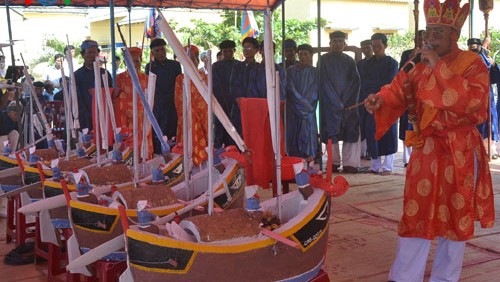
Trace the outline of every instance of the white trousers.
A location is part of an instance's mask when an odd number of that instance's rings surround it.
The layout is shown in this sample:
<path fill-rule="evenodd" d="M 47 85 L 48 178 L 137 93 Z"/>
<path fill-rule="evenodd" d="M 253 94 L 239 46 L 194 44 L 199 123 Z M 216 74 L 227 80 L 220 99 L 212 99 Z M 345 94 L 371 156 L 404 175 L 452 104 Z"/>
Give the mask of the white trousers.
<path fill-rule="evenodd" d="M 367 147 L 366 140 L 365 138 L 362 142 L 361 140 L 361 146 L 360 144 L 361 150 L 361 157 L 364 158 L 367 156 Z"/>
<path fill-rule="evenodd" d="M 403 162 L 404 164 L 408 164 L 410 159 L 410 156 L 412 151 L 412 147 L 408 147 L 404 145 L 403 146 Z"/>
<path fill-rule="evenodd" d="M 407 238 L 399 237 L 396 257 L 389 274 L 389 280 L 399 282 L 421 282 L 424 278 L 426 264 L 431 244 L 431 240 L 416 238 Z M 429 282 L 454 282 L 459 280 L 463 261 L 465 246 L 465 241 L 452 241 L 439 237 L 432 267 L 431 276 Z"/>
<path fill-rule="evenodd" d="M 375 159 L 371 159 L 371 170 L 376 172 L 380 172 L 380 171 L 384 172 L 393 171 L 394 158 L 395 154 L 389 154 L 391 155 L 379 156 L 379 157 Z M 382 163 L 382 157 L 384 157 L 384 161 Z"/>
<path fill-rule="evenodd" d="M 343 166 L 349 166 L 353 167 L 358 168 L 360 167 L 361 149 L 361 143 L 359 138 L 357 142 L 353 143 L 342 142 L 342 152 L 340 152 L 340 147 L 338 142 L 332 145 L 332 155 L 333 153 L 332 159 L 333 165 L 339 165 L 340 167 L 341 161 Z"/>

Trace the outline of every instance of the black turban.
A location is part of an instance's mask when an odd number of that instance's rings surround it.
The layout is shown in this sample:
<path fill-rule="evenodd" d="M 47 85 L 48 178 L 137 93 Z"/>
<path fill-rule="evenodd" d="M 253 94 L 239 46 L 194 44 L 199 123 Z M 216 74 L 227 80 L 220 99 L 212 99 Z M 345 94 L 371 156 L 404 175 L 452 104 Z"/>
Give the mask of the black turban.
<path fill-rule="evenodd" d="M 482 45 L 482 43 L 480 39 L 478 38 L 470 38 L 469 40 L 468 38 L 467 45 L 469 45 L 469 46 L 473 44 Z"/>
<path fill-rule="evenodd" d="M 312 54 L 314 53 L 313 50 L 312 46 L 308 44 L 302 44 L 298 46 L 297 50 L 299 51 L 304 50 L 310 52 Z"/>
<path fill-rule="evenodd" d="M 236 46 L 235 42 L 231 40 L 225 40 L 223 41 L 219 44 L 219 48 L 220 50 L 225 49 L 234 49 Z"/>
<path fill-rule="evenodd" d="M 347 34 L 341 31 L 335 31 L 331 33 L 330 33 L 329 37 L 331 38 L 329 39 L 347 39 Z"/>
<path fill-rule="evenodd" d="M 153 40 L 152 38 L 150 45 L 150 49 L 153 49 L 154 47 L 161 46 L 165 46 L 166 44 L 165 40 L 164 40 L 161 38 L 154 38 Z"/>

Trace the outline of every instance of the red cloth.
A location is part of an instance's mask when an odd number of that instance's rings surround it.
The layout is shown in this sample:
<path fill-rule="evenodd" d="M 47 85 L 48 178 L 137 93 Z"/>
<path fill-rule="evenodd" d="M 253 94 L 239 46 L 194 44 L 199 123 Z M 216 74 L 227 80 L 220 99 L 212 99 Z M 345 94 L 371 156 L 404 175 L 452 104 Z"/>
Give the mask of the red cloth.
<path fill-rule="evenodd" d="M 246 168 L 246 179 L 247 185 L 258 185 L 264 188 L 269 188 L 269 182 L 272 181 L 275 175 L 274 156 L 269 118 L 267 99 L 261 98 L 242 98 L 240 101 L 240 106 L 243 134 L 243 138 L 247 147 L 251 153 L 251 162 Z M 285 156 L 283 142 L 284 138 L 283 125 L 280 117 L 281 156 Z"/>

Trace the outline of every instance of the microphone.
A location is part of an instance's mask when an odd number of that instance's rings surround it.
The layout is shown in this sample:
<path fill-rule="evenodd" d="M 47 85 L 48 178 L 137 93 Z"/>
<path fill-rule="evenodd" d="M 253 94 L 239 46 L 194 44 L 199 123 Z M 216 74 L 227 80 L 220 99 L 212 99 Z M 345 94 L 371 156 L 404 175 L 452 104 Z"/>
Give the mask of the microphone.
<path fill-rule="evenodd" d="M 407 73 L 412 70 L 415 66 L 417 64 L 421 62 L 421 53 L 419 53 L 411 60 L 406 63 L 402 70 L 406 73 Z M 423 46 L 423 49 L 432 50 L 434 49 L 432 45 L 428 44 L 427 44 Z"/>

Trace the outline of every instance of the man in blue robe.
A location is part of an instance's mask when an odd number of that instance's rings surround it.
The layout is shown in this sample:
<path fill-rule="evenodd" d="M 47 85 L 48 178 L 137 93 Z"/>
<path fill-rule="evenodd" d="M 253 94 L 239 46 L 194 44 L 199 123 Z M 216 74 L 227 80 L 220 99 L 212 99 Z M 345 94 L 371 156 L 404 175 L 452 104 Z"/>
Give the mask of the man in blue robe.
<path fill-rule="evenodd" d="M 145 73 L 148 74 L 151 72 L 157 75 L 154 100 L 153 113 L 164 135 L 171 139 L 177 135 L 177 112 L 175 108 L 174 98 L 175 88 L 175 83 L 177 76 L 181 74 L 181 67 L 179 62 L 167 58 L 166 54 L 166 42 L 160 38 L 151 39 L 150 47 L 151 53 L 154 57 L 153 61 L 145 66 Z M 160 139 L 156 136 L 156 132 L 153 131 L 153 145 L 155 154 L 162 154 Z"/>
<path fill-rule="evenodd" d="M 316 156 L 318 142 L 317 137 L 318 133 L 317 130 L 316 111 L 318 99 L 318 76 L 317 69 L 312 66 L 312 62 L 313 48 L 307 44 L 303 44 L 298 47 L 299 59 L 299 63 L 291 66 L 287 69 L 286 116 L 287 120 L 286 125 L 286 147 L 288 155 L 305 158 L 310 161 Z"/>
<path fill-rule="evenodd" d="M 482 43 L 480 39 L 476 38 L 470 38 L 467 42 L 469 50 L 479 54 L 489 71 L 490 75 L 490 85 L 492 85 L 500 82 L 500 68 L 495 62 L 487 53 L 488 51 L 482 47 Z M 497 105 L 495 104 L 494 95 L 494 91 L 492 86 L 490 86 L 490 93 L 491 125 L 491 141 L 498 142 L 499 138 Z M 489 136 L 489 132 L 488 125 L 489 121 L 487 120 L 486 122 L 478 126 L 478 128 L 482 135 L 483 139 L 487 139 Z M 492 158 L 494 159 L 498 158 L 497 150 L 493 148 L 492 151 Z"/>
<path fill-rule="evenodd" d="M 225 40 L 219 44 L 219 46 L 223 59 L 214 63 L 213 66 L 213 89 L 214 95 L 228 117 L 231 115 L 231 109 L 235 99 L 231 94 L 230 89 L 230 81 L 234 65 L 240 62 L 234 58 L 234 54 L 236 45 L 234 41 L 230 40 Z M 215 121 L 215 146 L 220 148 L 223 144 L 227 146 L 235 143 L 217 118 Z"/>
<path fill-rule="evenodd" d="M 260 65 L 259 63 L 255 61 L 255 56 L 259 50 L 259 43 L 254 37 L 247 37 L 242 41 L 243 53 L 246 61 L 234 63 L 230 81 L 230 92 L 232 97 L 234 97 L 234 101 L 231 106 L 231 112 L 230 119 L 233 124 L 240 135 L 242 134 L 241 119 L 241 112 L 239 106 L 240 98 L 247 98 L 252 97 L 250 93 L 250 84 L 252 83 L 251 78 L 251 73 L 254 68 Z"/>
<path fill-rule="evenodd" d="M 82 42 L 81 49 L 81 54 L 84 59 L 84 65 L 74 72 L 76 86 L 78 105 L 80 129 L 88 128 L 90 130 L 93 130 L 92 119 L 92 105 L 93 101 L 90 92 L 91 89 L 95 88 L 95 83 L 94 68 L 93 64 L 100 51 L 97 42 L 92 40 L 86 40 Z M 109 86 L 112 87 L 112 79 L 110 73 L 103 68 L 100 68 L 100 75 L 107 73 Z"/>
<path fill-rule="evenodd" d="M 360 47 L 363 57 L 361 60 L 357 61 L 357 66 L 358 70 L 363 67 L 360 65 L 363 65 L 369 59 L 374 56 L 371 40 L 372 39 L 368 39 L 360 42 Z M 363 131 L 361 131 L 361 157 L 363 158 L 367 158 L 367 156 L 369 160 L 369 155 L 367 151 L 366 139 L 365 135 Z"/>
<path fill-rule="evenodd" d="M 262 62 L 253 69 L 250 74 L 249 93 L 249 98 L 267 98 L 266 72 L 265 62 L 264 47 L 264 42 L 261 42 L 259 52 L 262 57 Z M 275 63 L 275 71 L 278 71 L 280 76 L 280 100 L 284 102 L 286 95 L 286 88 L 285 73 L 283 68 L 279 65 Z M 273 53 L 275 48 L 275 44 L 273 41 Z"/>
<path fill-rule="evenodd" d="M 387 37 L 381 33 L 376 33 L 371 37 L 373 50 L 375 55 L 364 63 L 359 70 L 361 81 L 361 88 L 359 97 L 359 101 L 364 101 L 369 94 L 376 93 L 385 85 L 390 83 L 398 72 L 398 62 L 384 53 L 387 46 Z M 361 128 L 364 132 L 366 137 L 368 151 L 371 158 L 371 171 L 377 173 L 384 175 L 390 174 L 393 169 L 394 154 L 397 152 L 397 125 L 395 122 L 384 136 L 378 141 L 375 140 L 375 121 L 373 115 L 367 112 L 363 106 L 359 108 L 361 124 Z M 386 156 L 382 163 L 381 156 Z"/>
<path fill-rule="evenodd" d="M 285 58 L 283 62 L 279 64 L 280 67 L 285 69 L 285 70 L 289 67 L 298 63 L 296 59 L 297 51 L 297 46 L 296 42 L 292 39 L 287 39 L 283 41 L 284 55 Z"/>
<path fill-rule="evenodd" d="M 330 52 L 321 56 L 321 62 L 319 66 L 320 78 L 320 127 L 321 141 L 325 143 L 331 138 L 333 143 L 333 171 L 337 172 L 342 162 L 344 173 L 355 173 L 359 172 L 360 162 L 360 142 L 359 119 L 357 109 L 347 110 L 347 108 L 355 104 L 358 99 L 360 80 L 355 61 L 349 56 L 343 53 L 346 43 L 346 34 L 340 31 L 335 31 L 330 34 Z M 343 141 L 342 152 L 342 159 L 340 155 L 339 141 Z"/>

